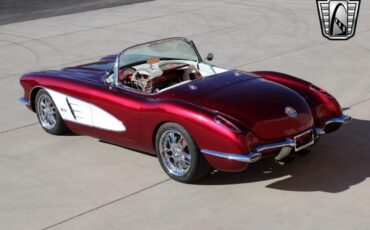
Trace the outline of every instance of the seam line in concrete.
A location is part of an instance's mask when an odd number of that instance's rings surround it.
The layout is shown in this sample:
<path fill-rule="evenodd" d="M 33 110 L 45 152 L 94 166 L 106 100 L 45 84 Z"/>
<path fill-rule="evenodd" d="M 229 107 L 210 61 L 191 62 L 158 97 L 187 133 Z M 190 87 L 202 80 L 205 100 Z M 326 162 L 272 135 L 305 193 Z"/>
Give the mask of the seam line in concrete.
<path fill-rule="evenodd" d="M 47 66 L 34 71 L 36 72 L 43 71 L 45 70 L 57 68 L 57 69 L 61 69 L 65 67 L 69 67 L 71 65 L 79 65 L 88 64 L 85 62 L 96 61 L 97 61 L 104 56 L 113 55 L 111 54 L 105 54 L 107 55 L 93 57 L 89 58 L 81 59 L 71 62 L 69 62 L 57 65 Z M 0 81 L 4 79 L 6 79 L 18 76 L 20 77 L 24 74 L 30 72 L 34 72 L 31 70 L 20 73 L 16 73 L 3 76 L 5 77 L 0 77 Z"/>
<path fill-rule="evenodd" d="M 83 2 L 78 6 L 79 10 L 70 12 L 71 11 L 66 10 L 68 6 L 62 6 L 50 8 L 45 8 L 38 12 L 36 12 L 39 17 L 23 12 L 16 13 L 12 15 L 7 15 L 7 16 L 3 18 L 2 22 L 0 22 L 0 25 L 6 25 L 15 23 L 19 23 L 29 21 L 34 21 L 40 19 L 46 19 L 51 17 L 64 16 L 87 12 L 91 11 L 95 11 L 113 8 L 123 6 L 127 6 L 137 4 L 144 3 L 148 1 L 154 1 L 152 0 L 146 0 L 142 1 L 131 1 L 127 2 L 119 1 L 122 3 L 116 2 L 117 3 L 111 2 L 112 5 L 96 7 L 95 9 L 93 6 L 96 5 L 92 2 Z M 24 20 L 17 21 L 12 20 L 7 22 L 7 19 L 16 18 L 22 17 L 22 16 L 27 18 Z M 50 12 L 55 12 L 56 14 L 54 15 Z"/>
<path fill-rule="evenodd" d="M 174 13 L 170 13 L 161 15 L 137 19 L 125 22 L 116 23 L 103 26 L 88 27 L 85 29 L 63 33 L 59 34 L 35 38 L 24 37 L 24 38 L 28 38 L 28 40 L 21 41 L 18 43 L 23 43 L 41 39 L 49 38 L 53 38 L 72 34 L 76 34 L 96 29 L 105 29 L 111 27 L 127 24 L 143 21 L 160 18 L 162 17 L 171 16 L 178 14 L 205 9 L 215 8 L 220 6 L 222 5 L 226 5 L 226 3 L 222 2 L 218 2 L 221 4 L 210 7 L 201 7 L 199 8 L 180 11 Z M 2 32 L 0 34 L 8 35 L 13 36 L 17 36 L 10 33 Z M 11 43 L 9 44 L 4 44 L 0 46 L 1 47 L 13 45 Z M 83 29 L 84 27 L 79 26 Z"/>
<path fill-rule="evenodd" d="M 17 76 L 20 76 L 17 74 L 9 74 L 11 75 L 6 75 L 2 77 L 0 77 L 0 80 L 10 78 Z"/>
<path fill-rule="evenodd" d="M 370 97 L 365 99 L 364 99 L 349 106 L 349 109 L 351 109 L 351 108 L 359 105 L 368 101 L 369 99 L 370 101 Z"/>
<path fill-rule="evenodd" d="M 2 131 L 1 130 L 0 134 L 2 134 L 18 130 L 24 128 L 38 124 L 38 122 L 34 122 L 36 123 L 33 123 L 19 127 L 8 130 Z"/>
<path fill-rule="evenodd" d="M 254 64 L 260 62 L 261 62 L 278 57 L 293 53 L 300 51 L 302 51 L 308 49 L 328 43 L 328 41 L 324 41 L 326 42 L 321 42 L 314 44 L 313 44 L 309 46 L 303 47 L 293 50 L 286 52 L 285 52 L 271 56 L 264 58 L 259 59 L 249 62 L 248 62 L 245 64 L 239 65 L 232 68 L 238 68 L 250 65 L 250 64 Z"/>
<path fill-rule="evenodd" d="M 162 184 L 166 182 L 172 180 L 169 178 L 162 181 L 158 182 L 154 184 L 139 190 L 130 194 L 124 196 L 117 199 L 101 205 L 97 207 L 86 211 L 71 217 L 61 221 L 57 223 L 46 227 L 41 229 L 41 230 L 45 230 L 50 229 L 56 226 L 64 223 L 74 219 L 92 212 L 102 208 L 120 201 L 135 195 L 145 191 Z"/>
<path fill-rule="evenodd" d="M 245 66 L 249 66 L 247 65 L 253 64 L 264 61 L 275 58 L 281 56 L 282 56 L 293 53 L 300 51 L 302 51 L 311 48 L 322 45 L 327 43 L 330 42 L 329 39 L 328 41 L 320 42 L 315 44 L 309 45 L 311 46 L 304 47 L 294 50 L 293 50 L 286 52 L 275 55 L 269 57 L 258 59 L 254 61 L 248 62 L 245 64 L 239 65 L 232 68 L 239 68 Z M 358 34 L 369 31 L 370 29 L 368 30 L 361 31 L 356 34 Z"/>

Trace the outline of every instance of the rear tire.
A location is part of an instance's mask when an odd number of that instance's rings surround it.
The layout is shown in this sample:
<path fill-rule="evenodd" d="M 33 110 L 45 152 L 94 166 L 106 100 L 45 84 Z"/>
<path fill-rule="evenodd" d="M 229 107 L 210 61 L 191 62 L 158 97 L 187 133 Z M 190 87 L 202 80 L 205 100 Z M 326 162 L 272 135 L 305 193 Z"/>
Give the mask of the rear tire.
<path fill-rule="evenodd" d="M 194 182 L 209 174 L 211 170 L 211 168 L 205 158 L 200 153 L 198 148 L 188 132 L 181 126 L 175 123 L 170 122 L 162 125 L 159 129 L 156 135 L 156 150 L 159 161 L 164 171 L 174 180 L 184 183 L 189 183 Z"/>
<path fill-rule="evenodd" d="M 35 103 L 35 108 L 38 120 L 43 129 L 47 132 L 54 135 L 59 135 L 64 133 L 68 131 L 68 129 L 59 113 L 57 108 L 54 102 L 51 97 L 46 90 L 42 89 L 40 89 L 37 93 Z"/>

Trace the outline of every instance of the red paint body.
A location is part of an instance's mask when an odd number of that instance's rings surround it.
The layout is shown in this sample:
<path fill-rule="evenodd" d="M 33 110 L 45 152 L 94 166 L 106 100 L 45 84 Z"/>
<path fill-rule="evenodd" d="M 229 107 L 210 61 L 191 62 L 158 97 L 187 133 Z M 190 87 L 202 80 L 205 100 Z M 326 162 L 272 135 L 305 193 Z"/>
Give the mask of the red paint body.
<path fill-rule="evenodd" d="M 27 74 L 21 77 L 21 84 L 24 89 L 24 98 L 31 103 L 30 108 L 34 111 L 34 100 L 38 89 L 44 87 L 91 103 L 105 110 L 114 116 L 126 126 L 126 132 L 116 132 L 99 129 L 70 122 L 66 122 L 67 126 L 76 133 L 95 137 L 105 141 L 154 154 L 155 148 L 154 140 L 158 127 L 165 122 L 175 122 L 183 126 L 191 135 L 200 149 L 207 149 L 226 153 L 243 154 L 253 151 L 255 146 L 292 137 L 307 130 L 317 127 L 323 127 L 325 121 L 330 118 L 341 116 L 341 109 L 335 98 L 311 89 L 311 84 L 307 82 L 281 73 L 267 72 L 246 73 L 238 71 L 230 71 L 205 78 L 194 80 L 188 83 L 157 94 L 147 95 L 119 88 L 106 86 L 104 82 L 107 70 L 112 68 L 115 56 L 108 56 L 95 63 L 64 69 L 60 71 L 46 71 Z M 249 164 L 205 155 L 209 163 L 216 169 L 226 171 L 239 171 L 245 169 Z M 215 122 L 215 114 L 221 114 L 233 120 L 241 129 L 242 133 L 236 133 Z M 292 106 L 298 111 L 298 117 L 294 119 L 287 116 L 284 111 L 285 106 Z"/>

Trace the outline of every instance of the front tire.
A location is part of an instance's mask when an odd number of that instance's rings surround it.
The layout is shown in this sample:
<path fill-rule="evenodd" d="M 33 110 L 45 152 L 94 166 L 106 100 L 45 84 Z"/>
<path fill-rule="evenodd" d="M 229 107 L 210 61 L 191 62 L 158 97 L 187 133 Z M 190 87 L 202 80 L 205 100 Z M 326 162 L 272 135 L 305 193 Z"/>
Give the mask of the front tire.
<path fill-rule="evenodd" d="M 185 183 L 191 183 L 209 174 L 211 168 L 206 160 L 199 152 L 198 148 L 188 132 L 181 126 L 175 123 L 166 123 L 160 127 L 156 135 L 156 150 L 159 161 L 164 171 L 174 180 Z"/>
<path fill-rule="evenodd" d="M 37 93 L 35 103 L 36 112 L 38 120 L 43 129 L 47 132 L 54 135 L 59 135 L 64 133 L 69 130 L 68 129 L 59 113 L 57 108 L 54 102 L 51 97 L 46 90 L 42 89 L 40 89 Z"/>

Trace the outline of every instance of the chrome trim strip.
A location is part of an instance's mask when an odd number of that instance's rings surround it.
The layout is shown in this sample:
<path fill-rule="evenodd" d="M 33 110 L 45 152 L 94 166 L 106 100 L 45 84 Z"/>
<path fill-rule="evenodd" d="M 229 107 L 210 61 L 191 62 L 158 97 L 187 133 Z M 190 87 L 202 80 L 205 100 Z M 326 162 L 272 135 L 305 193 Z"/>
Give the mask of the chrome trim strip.
<path fill-rule="evenodd" d="M 290 139 L 286 139 L 285 141 L 261 145 L 255 148 L 256 150 L 255 152 L 251 152 L 247 154 L 236 154 L 219 152 L 211 150 L 206 149 L 202 149 L 201 152 L 204 154 L 206 154 L 218 157 L 242 162 L 251 163 L 255 162 L 261 159 L 261 152 L 265 150 L 278 148 L 287 147 L 295 147 L 295 145 L 294 141 Z"/>
<path fill-rule="evenodd" d="M 29 106 L 30 104 L 31 103 L 24 98 L 25 97 L 20 97 L 19 100 L 20 103 L 26 106 Z"/>

